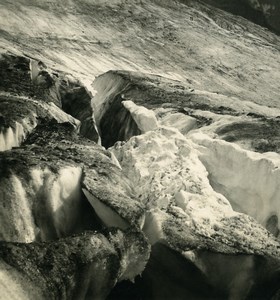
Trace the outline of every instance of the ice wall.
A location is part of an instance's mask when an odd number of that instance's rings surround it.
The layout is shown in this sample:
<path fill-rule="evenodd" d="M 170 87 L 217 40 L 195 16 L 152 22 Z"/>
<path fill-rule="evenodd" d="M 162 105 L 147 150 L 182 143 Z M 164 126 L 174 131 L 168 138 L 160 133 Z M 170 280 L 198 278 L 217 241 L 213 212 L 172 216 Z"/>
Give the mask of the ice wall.
<path fill-rule="evenodd" d="M 29 119 L 25 118 L 26 119 L 22 119 L 20 123 L 19 122 L 15 122 L 13 127 L 10 127 L 6 128 L 0 132 L 0 151 L 4 151 L 12 149 L 14 147 L 19 147 L 24 139 L 25 139 L 27 134 L 32 131 L 32 130 L 36 125 L 36 123 L 34 119 L 31 123 Z"/>
<path fill-rule="evenodd" d="M 280 207 L 279 203 L 280 191 L 279 187 L 280 175 L 280 158 L 278 154 L 274 153 L 259 154 L 251 151 L 244 150 L 237 145 L 216 139 L 209 138 L 207 135 L 197 133 L 192 135 L 191 139 L 200 146 L 199 150 L 201 154 L 200 158 L 203 162 L 209 174 L 209 180 L 214 189 L 222 194 L 228 199 L 235 210 L 245 213 L 253 217 L 265 227 L 267 222 L 274 215 L 280 218 Z"/>
<path fill-rule="evenodd" d="M 29 170 L 28 175 L 24 177 L 13 175 L 6 178 L 1 178 L 0 187 L 1 185 L 1 226 L 0 235 L 2 240 L 24 242 L 31 242 L 36 240 L 43 241 L 65 236 L 74 232 L 79 226 L 81 221 L 81 215 L 83 214 L 81 202 L 81 179 L 82 171 L 80 167 L 70 166 L 60 167 L 57 174 L 48 168 L 41 169 L 37 167 Z"/>
<path fill-rule="evenodd" d="M 30 242 L 35 240 L 38 230 L 36 227 L 34 217 L 32 211 L 32 203 L 28 195 L 25 184 L 18 176 L 13 175 L 8 178 L 1 178 L 0 187 L 0 204 L 1 208 L 0 213 L 1 216 L 0 221 L 0 239 L 7 241 Z"/>

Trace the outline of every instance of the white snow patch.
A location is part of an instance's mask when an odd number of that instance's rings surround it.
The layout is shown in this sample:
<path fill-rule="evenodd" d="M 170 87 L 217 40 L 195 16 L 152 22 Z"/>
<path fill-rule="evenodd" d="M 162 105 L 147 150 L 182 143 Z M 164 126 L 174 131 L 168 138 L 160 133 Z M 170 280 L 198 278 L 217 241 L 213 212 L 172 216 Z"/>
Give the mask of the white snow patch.
<path fill-rule="evenodd" d="M 196 127 L 197 122 L 195 118 L 188 116 L 182 113 L 169 113 L 160 120 L 160 122 L 162 125 L 169 126 L 176 128 L 183 134 L 187 134 L 188 132 Z"/>
<path fill-rule="evenodd" d="M 214 233 L 214 229 L 222 218 L 236 215 L 226 198 L 222 195 L 214 191 L 208 181 L 208 173 L 198 157 L 199 152 L 194 147 L 193 143 L 182 135 L 177 129 L 163 126 L 154 131 L 150 131 L 142 135 L 131 138 L 126 144 L 117 143 L 112 149 L 119 161 L 124 171 L 133 182 L 137 192 L 137 196 L 142 202 L 146 203 L 147 209 L 158 209 L 165 211 L 170 207 L 183 214 L 187 219 L 191 220 L 196 227 L 197 232 L 208 236 Z M 154 220 L 154 216 L 151 220 L 146 216 L 146 223 L 144 227 L 147 229 L 148 223 L 158 224 L 162 222 Z M 149 233 L 152 240 L 156 240 L 154 231 Z"/>
<path fill-rule="evenodd" d="M 243 212 L 253 217 L 264 226 L 268 218 L 275 214 L 280 219 L 280 189 L 279 185 L 280 179 L 280 155 L 262 154 L 242 149 L 237 145 L 216 139 L 212 139 L 207 135 L 200 133 L 195 133 L 190 136 L 194 142 L 199 145 L 200 157 L 209 172 L 209 178 L 211 183 L 215 190 L 223 194 L 231 203 L 234 209 L 238 211 Z"/>
<path fill-rule="evenodd" d="M 131 116 L 136 123 L 140 131 L 143 133 L 153 130 L 157 129 L 158 127 L 158 123 L 154 112 L 142 106 L 140 106 L 136 105 L 133 101 L 129 100 L 125 101 L 122 101 L 123 106 L 130 112 Z"/>
<path fill-rule="evenodd" d="M 144 232 L 148 238 L 151 245 L 155 244 L 157 242 L 162 238 L 164 238 L 164 234 L 162 230 L 162 223 L 166 220 L 167 216 L 163 212 L 158 209 L 154 209 L 146 213 L 146 220 L 143 229 Z"/>
<path fill-rule="evenodd" d="M 89 202 L 92 206 L 97 214 L 103 222 L 107 227 L 117 227 L 125 230 L 129 226 L 127 222 L 124 220 L 115 212 L 109 207 L 107 206 L 85 189 L 83 189 L 83 193 L 84 193 Z"/>

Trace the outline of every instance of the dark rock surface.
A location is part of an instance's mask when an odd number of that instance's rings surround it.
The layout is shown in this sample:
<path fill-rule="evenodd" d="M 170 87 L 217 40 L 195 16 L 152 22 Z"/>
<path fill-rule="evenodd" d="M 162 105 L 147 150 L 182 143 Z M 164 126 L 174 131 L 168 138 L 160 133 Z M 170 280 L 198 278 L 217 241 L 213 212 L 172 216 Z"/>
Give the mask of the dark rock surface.
<path fill-rule="evenodd" d="M 27 244 L 0 242 L 0 252 L 1 258 L 0 267 L 2 273 L 18 271 L 22 274 L 17 286 L 11 282 L 11 286 L 7 286 L 6 289 L 2 290 L 3 296 L 10 291 L 10 297 L 45 299 L 104 299 L 108 294 L 110 290 L 120 278 L 133 278 L 136 274 L 142 270 L 145 263 L 149 256 L 149 246 L 145 238 L 139 233 L 130 231 L 124 233 L 118 230 L 112 230 L 104 234 L 93 232 L 88 232 L 56 241 L 45 243 L 33 243 Z"/>
<path fill-rule="evenodd" d="M 238 0 L 234 1 L 224 0 L 204 0 L 204 2 L 229 12 L 235 15 L 239 15 L 257 24 L 268 28 L 278 34 L 280 33 L 280 6 L 279 1 L 275 0 L 256 0 L 258 1 L 250 0 Z M 182 1 L 184 4 L 184 0 Z"/>

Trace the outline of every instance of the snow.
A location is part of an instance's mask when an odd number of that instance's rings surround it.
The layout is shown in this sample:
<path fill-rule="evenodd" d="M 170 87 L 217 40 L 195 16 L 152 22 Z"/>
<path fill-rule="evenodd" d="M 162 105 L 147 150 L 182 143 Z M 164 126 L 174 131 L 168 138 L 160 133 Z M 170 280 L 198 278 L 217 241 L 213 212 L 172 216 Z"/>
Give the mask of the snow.
<path fill-rule="evenodd" d="M 92 106 L 93 106 L 96 123 L 98 128 L 99 128 L 101 118 L 107 110 L 111 104 L 109 100 L 114 98 L 114 97 L 121 89 L 124 84 L 125 84 L 122 78 L 110 73 L 108 73 L 104 76 L 97 77 L 93 83 L 93 87 L 94 91 L 91 90 L 95 95 L 93 99 Z"/>
<path fill-rule="evenodd" d="M 193 141 L 199 145 L 200 157 L 209 172 L 209 178 L 212 185 L 215 190 L 221 193 L 228 199 L 235 210 L 246 213 L 254 218 L 263 225 L 266 225 L 266 221 L 273 215 L 280 217 L 280 190 L 279 186 L 280 178 L 280 156 L 276 154 L 261 154 L 243 149 L 237 145 L 216 139 L 213 139 L 206 135 L 201 133 L 195 133 L 190 136 Z"/>
<path fill-rule="evenodd" d="M 118 168 L 122 169 L 122 168 L 117 158 L 116 157 L 113 152 L 110 152 L 111 156 L 111 160 L 113 164 L 117 166 Z"/>
<path fill-rule="evenodd" d="M 123 106 L 129 111 L 133 119 L 136 123 L 141 132 L 144 133 L 155 129 L 158 128 L 158 124 L 157 119 L 154 112 L 142 106 L 139 106 L 129 100 L 125 101 L 122 101 Z"/>
<path fill-rule="evenodd" d="M 196 128 L 196 123 L 197 123 L 195 118 L 188 116 L 182 113 L 169 113 L 161 119 L 160 122 L 162 125 L 169 126 L 176 128 L 183 134 L 186 134 L 191 130 L 195 128 Z"/>
<path fill-rule="evenodd" d="M 1 239 L 9 241 L 26 242 L 31 242 L 37 240 L 41 240 L 45 241 L 51 239 L 65 236 L 71 234 L 79 224 L 80 220 L 81 206 L 81 184 L 82 168 L 74 166 L 64 166 L 59 169 L 57 173 L 47 168 L 42 169 L 39 167 L 28 169 L 29 176 L 25 177 L 13 175 L 7 178 L 2 179 L 1 184 L 3 190 L 0 194 L 1 211 L 0 226 Z"/>
<path fill-rule="evenodd" d="M 32 205 L 28 196 L 24 185 L 19 177 L 13 175 L 9 178 L 3 179 L 1 183 L 1 191 L 0 195 L 1 211 L 0 225 L 1 230 L 0 232 L 1 240 L 10 241 L 25 242 L 29 242 L 34 241 L 37 233 L 32 212 Z"/>
<path fill-rule="evenodd" d="M 124 220 L 115 212 L 109 207 L 104 204 L 93 195 L 90 193 L 85 189 L 83 189 L 83 192 L 90 203 L 99 217 L 102 221 L 107 227 L 117 227 L 123 229 L 129 228 L 128 227 L 128 223 Z"/>
<path fill-rule="evenodd" d="M 12 121 L 9 127 L 0 131 L 0 151 L 4 151 L 12 149 L 14 147 L 19 147 L 24 140 L 27 136 L 37 125 L 38 121 L 37 119 L 41 117 L 55 119 L 58 123 L 62 123 L 67 122 L 72 124 L 78 130 L 80 126 L 80 121 L 79 121 L 63 111 L 53 103 L 51 102 L 48 103 L 28 98 L 29 97 L 20 96 L 19 99 L 27 102 L 27 108 L 29 103 L 33 104 L 31 105 L 32 110 L 26 115 L 19 120 L 18 117 L 10 116 Z M 5 92 L 0 92 L 0 96 L 10 96 L 10 94 Z"/>
<path fill-rule="evenodd" d="M 68 114 L 64 112 L 52 102 L 48 103 L 46 103 L 38 102 L 38 104 L 43 106 L 43 107 L 47 109 L 51 116 L 60 123 L 67 122 L 69 122 L 78 127 L 79 127 L 80 123 L 80 121 L 79 121 Z"/>
<path fill-rule="evenodd" d="M 146 204 L 148 209 L 159 209 L 166 212 L 170 206 L 180 210 L 197 226 L 197 231 L 207 236 L 211 235 L 214 231 L 214 229 L 221 218 L 230 217 L 236 214 L 232 209 L 227 199 L 222 195 L 214 191 L 209 183 L 207 171 L 199 159 L 197 150 L 193 146 L 192 142 L 185 138 L 177 129 L 168 127 L 161 127 L 154 131 L 150 131 L 140 136 L 131 138 L 127 143 L 122 145 L 117 144 L 110 150 L 116 155 L 123 169 L 133 182 L 136 189 L 138 198 Z M 147 222 L 155 225 L 158 221 L 146 217 L 146 223 L 144 228 L 147 228 Z M 150 233 L 152 240 L 156 240 L 155 233 Z"/>
<path fill-rule="evenodd" d="M 143 229 L 144 232 L 148 238 L 151 245 L 153 245 L 161 239 L 164 238 L 164 234 L 162 230 L 162 224 L 167 218 L 166 214 L 164 214 L 161 210 L 157 209 L 153 209 L 149 211 L 148 211 L 146 215 L 146 220 Z"/>
<path fill-rule="evenodd" d="M 23 123 L 15 122 L 14 128 L 10 127 L 0 133 L 0 151 L 4 151 L 12 149 L 14 147 L 18 147 L 25 138 L 28 133 L 32 130 L 35 124 L 32 126 L 30 126 L 30 122 L 26 119 L 23 119 L 21 122 Z"/>
<path fill-rule="evenodd" d="M 78 214 L 81 198 L 81 181 L 82 171 L 80 167 L 71 166 L 67 167 L 63 167 L 59 171 L 57 175 L 47 168 L 43 169 L 33 169 L 30 171 L 32 179 L 31 182 L 32 190 L 34 194 L 35 201 L 39 201 L 43 199 L 46 203 L 37 204 L 41 213 L 45 208 L 45 214 L 49 216 L 55 231 L 51 233 L 58 237 L 61 237 L 73 231 L 78 221 Z M 41 232 L 43 239 L 47 239 L 46 233 L 50 230 L 46 227 L 50 224 L 42 224 Z"/>

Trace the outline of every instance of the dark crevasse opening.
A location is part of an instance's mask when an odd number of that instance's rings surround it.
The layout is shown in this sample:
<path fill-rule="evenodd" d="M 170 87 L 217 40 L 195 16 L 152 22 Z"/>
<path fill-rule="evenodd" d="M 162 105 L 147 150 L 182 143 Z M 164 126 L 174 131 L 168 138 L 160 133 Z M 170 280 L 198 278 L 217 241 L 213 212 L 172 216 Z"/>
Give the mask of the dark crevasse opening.
<path fill-rule="evenodd" d="M 140 299 L 147 300 L 154 299 L 158 300 L 205 299 L 246 299 L 250 300 L 257 299 L 264 300 L 273 299 L 279 290 L 280 276 L 279 266 L 274 261 L 264 257 L 248 255 L 229 255 L 207 251 L 198 251 L 198 261 L 194 263 L 167 246 L 157 242 L 152 248 L 151 256 L 145 269 L 141 275 L 136 277 L 135 282 L 124 281 L 117 284 L 106 299 L 109 300 L 132 299 Z"/>
<path fill-rule="evenodd" d="M 125 141 L 133 136 L 141 134 L 141 132 L 135 122 L 131 116 L 129 111 L 124 107 L 122 103 L 123 99 L 122 100 L 121 94 L 118 94 L 111 103 L 111 104 L 102 117 L 100 121 L 100 130 L 102 145 L 107 148 L 112 146 L 118 141 Z"/>
<path fill-rule="evenodd" d="M 255 271 L 254 269 L 255 279 L 251 289 L 248 294 L 246 299 L 251 300 L 269 300 L 273 299 L 274 300 L 279 299 L 280 293 L 280 271 L 279 262 L 274 262 L 274 260 L 270 260 L 260 256 L 256 256 L 255 260 L 256 264 Z"/>
<path fill-rule="evenodd" d="M 153 245 L 151 255 L 147 265 L 143 273 L 135 278 L 135 283 L 124 282 L 117 284 L 110 294 L 107 299 L 113 300 L 114 299 L 156 299 L 158 300 L 169 299 L 225 299 L 226 295 L 222 292 L 214 289 L 209 283 L 205 275 L 191 262 L 175 251 L 160 243 Z"/>
<path fill-rule="evenodd" d="M 61 98 L 62 108 L 65 112 L 69 114 L 75 118 L 81 121 L 80 134 L 85 137 L 96 142 L 98 141 L 99 137 L 94 118 L 93 114 L 93 110 L 91 104 L 91 98 L 85 87 L 78 86 L 71 88 L 65 88 L 61 90 Z"/>

